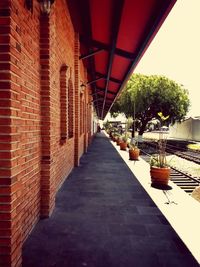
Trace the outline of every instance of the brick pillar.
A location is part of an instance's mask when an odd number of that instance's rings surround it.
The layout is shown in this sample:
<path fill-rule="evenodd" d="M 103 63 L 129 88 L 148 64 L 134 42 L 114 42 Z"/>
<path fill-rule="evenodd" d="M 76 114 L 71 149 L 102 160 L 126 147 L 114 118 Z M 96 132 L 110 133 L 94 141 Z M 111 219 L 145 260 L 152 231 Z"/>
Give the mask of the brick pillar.
<path fill-rule="evenodd" d="M 85 110 L 85 126 L 84 130 L 85 132 L 84 147 L 84 151 L 87 152 L 88 144 L 88 115 L 89 117 L 88 109 L 89 95 L 90 89 L 89 91 L 88 85 L 85 90 L 85 108 L 84 106 Z M 87 72 L 86 67 L 84 71 L 85 80 L 87 80 Z"/>
<path fill-rule="evenodd" d="M 84 152 L 87 152 L 87 148 L 88 144 L 87 139 L 88 139 L 87 135 L 88 137 L 87 130 L 87 115 L 88 117 L 87 110 L 87 97 L 88 95 L 87 88 L 84 93 L 85 94 L 84 101 Z"/>
<path fill-rule="evenodd" d="M 11 30 L 11 16 L 16 17 L 15 10 L 12 10 L 11 1 L 5 0 L 0 2 L 0 21 L 1 25 L 0 36 L 0 267 L 6 267 L 10 266 L 15 267 L 21 266 L 22 233 L 21 232 L 21 195 L 22 187 L 20 179 L 21 173 L 20 175 L 21 156 L 20 143 L 21 107 L 20 103 L 21 95 L 20 59 L 21 53 L 21 38 L 16 28 Z M 11 45 L 11 41 L 15 46 Z"/>
<path fill-rule="evenodd" d="M 42 156 L 41 161 L 41 217 L 44 218 L 49 216 L 54 206 L 55 201 L 51 196 L 53 188 L 53 184 L 51 180 L 51 128 L 50 130 L 51 122 L 51 112 L 50 108 L 51 104 L 50 83 L 50 20 L 48 15 L 41 15 L 40 22 L 40 53 L 41 75 L 41 138 L 42 142 L 41 145 L 41 152 Z"/>
<path fill-rule="evenodd" d="M 68 138 L 70 138 L 74 137 L 74 131 L 75 133 L 74 126 L 74 121 L 75 117 L 74 110 L 74 90 L 72 73 L 72 68 L 70 68 L 70 77 L 68 81 L 68 114 Z"/>
<path fill-rule="evenodd" d="M 80 47 L 79 40 L 79 34 L 77 33 L 75 33 L 75 42 L 74 61 L 74 74 L 75 98 L 75 154 L 74 152 L 75 160 L 75 166 L 79 166 L 79 146 L 80 128 L 80 87 L 80 70 L 79 51 Z"/>
<path fill-rule="evenodd" d="M 92 131 L 91 127 L 92 121 L 91 123 L 92 117 L 92 103 L 91 105 L 92 98 L 89 94 L 90 93 L 91 93 L 89 90 L 88 94 L 88 103 L 87 108 L 88 112 L 87 123 L 88 139 L 88 144 L 90 144 L 91 140 L 91 131 Z"/>

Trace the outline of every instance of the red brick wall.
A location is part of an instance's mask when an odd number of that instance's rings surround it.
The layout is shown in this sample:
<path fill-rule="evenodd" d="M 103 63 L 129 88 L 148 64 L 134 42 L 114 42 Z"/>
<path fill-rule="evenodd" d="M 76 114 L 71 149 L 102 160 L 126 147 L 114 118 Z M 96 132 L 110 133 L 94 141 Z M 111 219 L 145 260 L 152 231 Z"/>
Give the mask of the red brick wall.
<path fill-rule="evenodd" d="M 66 90 L 68 91 L 68 82 L 69 78 L 73 87 L 74 81 L 73 73 L 74 61 L 74 32 L 68 11 L 66 7 L 65 1 L 59 0 L 53 5 L 49 21 L 45 21 L 48 26 L 41 25 L 46 31 L 46 40 L 47 44 L 43 47 L 48 47 L 48 49 L 44 49 L 45 56 L 44 57 L 44 80 L 49 82 L 44 87 L 45 92 L 44 97 L 44 104 L 42 110 L 44 110 L 44 120 L 42 121 L 44 138 L 46 145 L 44 145 L 43 155 L 42 176 L 42 216 L 44 217 L 49 216 L 54 206 L 55 200 L 55 195 L 58 189 L 66 177 L 70 172 L 74 165 L 74 137 L 67 138 L 61 142 L 60 138 L 61 134 L 60 130 L 60 112 L 61 108 L 60 93 L 60 71 L 62 66 L 66 66 L 66 86 L 67 84 Z M 66 102 L 70 101 L 74 102 L 74 95 L 68 96 L 67 92 L 66 97 Z M 45 118 L 47 113 L 48 111 L 48 119 Z M 43 20 L 48 20 L 44 16 Z M 48 128 L 48 134 L 46 131 Z M 66 126 L 68 126 L 68 121 Z"/>
<path fill-rule="evenodd" d="M 79 59 L 79 45 L 78 36 L 74 32 L 65 0 L 56 0 L 49 17 L 40 17 L 39 3 L 33 0 L 33 11 L 28 11 L 24 4 L 24 0 L 11 1 L 5 0 L 0 2 L 0 22 L 1 26 L 0 39 L 0 171 L 0 266 L 20 266 L 21 260 L 21 248 L 25 239 L 40 217 L 49 216 L 53 209 L 55 202 L 55 195 L 62 183 L 74 166 L 79 164 L 80 157 L 87 148 L 88 140 L 91 134 L 87 125 L 88 119 L 84 118 L 83 132 L 80 136 L 80 80 L 86 81 L 84 68 Z M 66 93 L 66 101 L 73 103 L 71 107 L 74 129 L 74 133 L 72 137 L 67 136 L 65 142 L 60 142 L 60 112 L 61 108 L 60 93 L 60 70 L 63 65 L 67 66 L 67 80 L 70 79 L 73 89 L 71 94 Z M 88 91 L 85 90 L 83 108 L 86 117 L 88 104 Z"/>
<path fill-rule="evenodd" d="M 20 108 L 21 112 L 20 116 L 20 126 L 19 131 L 20 137 L 19 141 L 21 150 L 21 161 L 18 167 L 21 172 L 20 179 L 22 183 L 21 205 L 22 211 L 22 219 L 21 223 L 22 229 L 22 238 L 24 239 L 30 231 L 33 226 L 39 218 L 40 212 L 40 172 L 41 164 L 40 166 L 41 148 L 40 125 L 40 70 L 39 27 L 39 10 L 35 8 L 33 14 L 24 8 L 24 1 L 12 1 L 12 6 L 15 11 L 16 8 L 16 15 L 14 11 L 12 18 L 15 20 L 13 28 L 15 29 L 19 28 L 19 39 L 18 44 L 20 55 L 19 67 L 20 73 L 19 72 L 20 96 Z"/>
<path fill-rule="evenodd" d="M 51 87 L 51 130 L 50 134 L 51 142 L 51 157 L 52 161 L 51 178 L 54 182 L 54 186 L 53 197 L 54 198 L 57 191 L 60 186 L 66 177 L 70 172 L 74 166 L 74 137 L 70 138 L 67 137 L 66 142 L 62 144 L 60 142 L 60 90 L 58 90 L 59 86 L 60 78 L 60 69 L 62 65 L 68 65 L 67 76 L 67 80 L 70 79 L 72 80 L 72 84 L 74 84 L 74 76 L 73 72 L 74 64 L 74 32 L 72 24 L 70 18 L 69 12 L 66 7 L 66 2 L 63 0 L 57 0 L 54 5 L 52 10 L 50 22 L 51 26 L 50 35 L 51 44 L 50 42 L 50 65 Z M 74 101 L 74 96 L 68 96 L 67 92 L 67 101 Z M 68 82 L 66 90 L 68 91 Z"/>
<path fill-rule="evenodd" d="M 20 254 L 22 242 L 28 233 L 39 218 L 40 205 L 40 111 L 39 46 L 38 14 L 36 9 L 34 16 L 24 8 L 24 1 L 1 1 L 0 5 L 1 15 L 1 25 L 4 24 L 1 38 L 1 55 L 0 59 L 6 63 L 1 62 L 0 77 L 1 81 L 0 92 L 2 97 L 0 106 L 1 136 L 0 144 L 1 154 L 0 177 L 1 191 L 0 199 L 1 203 L 0 208 L 0 266 L 18 266 L 20 265 Z"/>

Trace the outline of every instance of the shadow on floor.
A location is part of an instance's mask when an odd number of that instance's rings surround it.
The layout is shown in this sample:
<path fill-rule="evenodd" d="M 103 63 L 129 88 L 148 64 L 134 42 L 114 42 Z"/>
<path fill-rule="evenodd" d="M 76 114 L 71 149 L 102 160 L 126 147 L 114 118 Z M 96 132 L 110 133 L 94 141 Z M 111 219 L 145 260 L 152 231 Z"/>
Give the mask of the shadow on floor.
<path fill-rule="evenodd" d="M 50 218 L 39 222 L 25 243 L 23 251 L 23 267 L 79 267 L 83 266 L 90 267 L 138 267 L 142 266 L 155 267 L 168 267 L 172 266 L 191 267 L 199 266 L 160 211 L 155 205 L 103 133 L 99 133 L 94 139 L 87 152 L 81 159 L 80 167 L 74 169 L 65 182 L 57 195 L 56 202 L 56 208 Z"/>

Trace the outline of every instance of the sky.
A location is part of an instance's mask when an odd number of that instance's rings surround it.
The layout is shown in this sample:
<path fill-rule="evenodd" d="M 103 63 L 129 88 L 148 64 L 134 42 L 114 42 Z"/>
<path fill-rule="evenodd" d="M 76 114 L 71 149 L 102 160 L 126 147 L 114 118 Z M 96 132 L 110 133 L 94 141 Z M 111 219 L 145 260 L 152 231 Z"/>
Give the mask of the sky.
<path fill-rule="evenodd" d="M 140 73 L 149 75 L 154 74 L 163 75 L 183 85 L 189 92 L 189 96 L 191 103 L 190 111 L 188 112 L 187 116 L 200 116 L 200 49 L 200 0 L 178 0 L 163 24 L 141 60 L 133 73 Z"/>

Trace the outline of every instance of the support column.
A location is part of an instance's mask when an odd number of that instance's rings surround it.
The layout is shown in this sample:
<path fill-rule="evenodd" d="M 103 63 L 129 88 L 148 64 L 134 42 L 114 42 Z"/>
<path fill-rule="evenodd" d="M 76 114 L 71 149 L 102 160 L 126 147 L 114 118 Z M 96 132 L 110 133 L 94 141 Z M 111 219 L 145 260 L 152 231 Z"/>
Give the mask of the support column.
<path fill-rule="evenodd" d="M 87 88 L 84 93 L 85 94 L 84 101 L 84 150 L 85 154 L 87 152 L 88 142 L 88 138 L 87 123 L 88 112 L 87 107 L 88 99 L 88 95 Z"/>
<path fill-rule="evenodd" d="M 90 93 L 92 92 L 88 92 L 88 107 L 87 105 L 88 115 L 88 127 L 87 125 L 88 129 L 88 144 L 92 143 L 91 142 L 92 134 L 92 103 L 91 105 L 92 98 L 89 94 Z"/>
<path fill-rule="evenodd" d="M 51 127 L 50 129 L 51 123 L 51 113 L 50 106 L 51 102 L 50 85 L 50 22 L 49 15 L 41 15 L 40 22 L 40 53 L 41 75 L 41 151 L 42 156 L 41 161 L 41 218 L 49 217 L 54 207 L 55 203 L 54 199 L 51 197 L 53 188 L 53 184 L 51 180 Z"/>
<path fill-rule="evenodd" d="M 80 94 L 79 90 L 80 86 L 80 71 L 79 52 L 80 54 L 79 34 L 77 33 L 75 33 L 75 42 L 74 61 L 74 73 L 75 99 L 75 155 L 74 153 L 75 159 L 74 158 L 75 166 L 79 166 L 79 155 L 80 151 L 79 147 L 80 129 Z"/>

